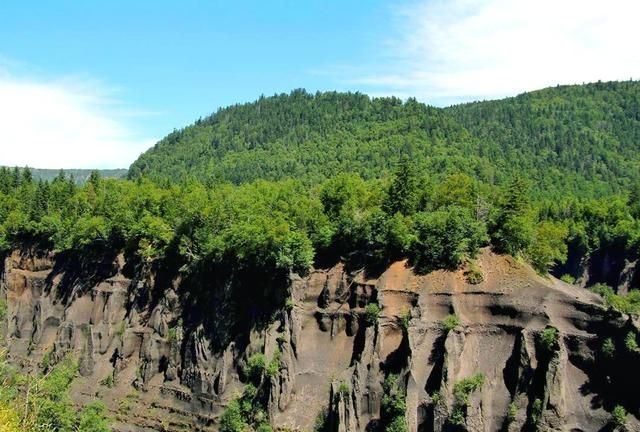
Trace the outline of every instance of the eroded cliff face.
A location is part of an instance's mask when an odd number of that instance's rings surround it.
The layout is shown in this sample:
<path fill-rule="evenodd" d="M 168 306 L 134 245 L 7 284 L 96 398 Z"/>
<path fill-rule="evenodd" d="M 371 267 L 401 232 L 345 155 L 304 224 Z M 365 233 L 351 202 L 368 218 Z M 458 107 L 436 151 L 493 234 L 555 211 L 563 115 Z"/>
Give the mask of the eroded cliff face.
<path fill-rule="evenodd" d="M 637 390 L 639 386 L 635 357 L 620 356 L 616 364 L 602 363 L 600 349 L 605 335 L 617 341 L 639 326 L 627 317 L 606 312 L 597 296 L 583 289 L 540 276 L 514 259 L 484 250 L 477 262 L 485 278 L 480 284 L 469 284 L 462 270 L 417 275 L 403 262 L 396 262 L 376 276 L 340 263 L 302 277 L 291 275 L 279 284 L 253 278 L 245 291 L 238 293 L 232 277 L 216 279 L 215 271 L 199 279 L 197 295 L 179 271 L 147 264 L 129 264 L 122 255 L 89 260 L 28 249 L 12 252 L 1 265 L 0 295 L 7 298 L 8 318 L 3 327 L 10 360 L 27 369 L 42 369 L 70 354 L 79 360 L 80 376 L 73 385 L 73 398 L 81 405 L 99 396 L 116 416 L 116 431 L 171 430 L 216 430 L 220 415 L 229 401 L 242 393 L 245 363 L 251 354 L 262 352 L 268 360 L 280 354 L 279 370 L 268 379 L 267 415 L 276 428 L 311 431 L 318 413 L 327 411 L 327 430 L 344 432 L 374 430 L 380 419 L 384 376 L 397 373 L 406 391 L 406 418 L 411 431 L 591 431 L 612 430 L 610 412 L 613 403 L 623 403 L 631 412 L 626 429 L 640 431 Z M 451 418 L 456 404 L 453 392 L 456 383 L 477 373 L 485 374 L 484 385 L 469 394 L 461 426 L 452 424 Z M 539 345 L 539 334 L 550 325 L 559 330 L 559 346 L 549 352 Z M 366 325 L 363 316 L 365 304 L 376 300 L 382 309 L 376 324 Z M 462 324 L 447 332 L 441 321 L 454 313 Z"/>

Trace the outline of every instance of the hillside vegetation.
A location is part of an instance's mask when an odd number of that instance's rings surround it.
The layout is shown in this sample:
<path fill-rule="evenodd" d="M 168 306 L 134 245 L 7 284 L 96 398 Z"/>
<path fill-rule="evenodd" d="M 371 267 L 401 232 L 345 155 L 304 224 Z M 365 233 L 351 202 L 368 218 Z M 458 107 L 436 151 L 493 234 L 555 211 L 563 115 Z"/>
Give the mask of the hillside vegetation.
<path fill-rule="evenodd" d="M 237 184 L 258 179 L 277 180 L 290 177 L 313 185 L 339 172 L 354 172 L 366 179 L 385 177 L 403 154 L 412 159 L 419 170 L 431 176 L 464 173 L 486 183 L 503 183 L 516 173 L 532 180 L 534 196 L 561 197 L 568 192 L 583 197 L 595 197 L 621 191 L 637 180 L 640 166 L 640 85 L 636 82 L 613 82 L 551 88 L 502 100 L 467 104 L 441 109 L 430 107 L 411 99 L 404 102 L 396 98 L 373 98 L 357 93 L 318 93 L 313 95 L 300 90 L 222 109 L 190 126 L 172 133 L 140 157 L 130 168 L 131 179 L 144 175 L 157 179 L 181 180 L 192 177 L 204 181 L 229 181 Z"/>

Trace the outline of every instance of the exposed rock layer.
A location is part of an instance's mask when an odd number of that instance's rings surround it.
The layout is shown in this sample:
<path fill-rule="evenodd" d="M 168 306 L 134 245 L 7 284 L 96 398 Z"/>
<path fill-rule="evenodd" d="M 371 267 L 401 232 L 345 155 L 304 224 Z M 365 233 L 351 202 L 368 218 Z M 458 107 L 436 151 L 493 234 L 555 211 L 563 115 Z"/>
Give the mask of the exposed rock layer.
<path fill-rule="evenodd" d="M 635 374 L 632 363 L 621 363 L 618 372 L 596 367 L 603 336 L 621 339 L 629 330 L 638 331 L 632 321 L 606 312 L 597 296 L 581 288 L 536 275 L 528 266 L 484 250 L 477 262 L 485 280 L 476 286 L 466 282 L 463 270 L 417 275 L 403 262 L 396 262 L 379 275 L 370 275 L 363 269 L 346 269 L 342 262 L 328 269 L 316 270 L 302 278 L 292 274 L 282 288 L 283 298 L 271 303 L 251 294 L 264 291 L 270 299 L 280 294 L 254 285 L 244 296 L 233 296 L 233 285 L 205 280 L 199 281 L 205 292 L 195 297 L 185 294 L 181 274 L 149 265 L 138 265 L 133 272 L 122 255 L 88 263 L 31 249 L 11 253 L 2 264 L 1 291 L 9 306 L 6 336 L 10 359 L 28 369 L 44 368 L 70 354 L 79 360 L 80 374 L 73 387 L 73 396 L 80 405 L 98 396 L 104 400 L 117 417 L 116 431 L 167 430 L 216 430 L 219 416 L 228 402 L 243 390 L 243 366 L 251 353 L 262 352 L 268 360 L 280 352 L 280 368 L 269 380 L 268 414 L 274 427 L 312 431 L 317 414 L 326 409 L 329 429 L 342 432 L 372 430 L 380 419 L 384 376 L 396 372 L 406 389 L 406 418 L 411 431 L 453 431 L 451 417 L 457 403 L 453 394 L 455 383 L 480 372 L 486 377 L 480 390 L 470 393 L 461 429 L 476 432 L 533 430 L 564 431 L 600 431 L 610 427 L 611 387 L 615 387 L 617 400 L 632 412 L 626 428 L 638 430 L 638 399 L 634 401 L 637 378 L 622 380 L 625 374 Z M 540 347 L 539 334 L 550 325 L 559 330 L 559 345 L 549 353 Z M 364 305 L 376 300 L 382 308 L 377 324 L 366 326 L 363 317 Z M 447 333 L 441 321 L 454 313 L 462 324 Z"/>

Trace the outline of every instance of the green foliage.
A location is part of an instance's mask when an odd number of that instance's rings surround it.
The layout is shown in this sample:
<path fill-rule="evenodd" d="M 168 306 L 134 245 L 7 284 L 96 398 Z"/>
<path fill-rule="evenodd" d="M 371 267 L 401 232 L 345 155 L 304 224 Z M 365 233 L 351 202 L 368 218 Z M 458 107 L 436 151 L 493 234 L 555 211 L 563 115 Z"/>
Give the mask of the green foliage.
<path fill-rule="evenodd" d="M 386 432 L 404 432 L 408 430 L 405 415 L 407 407 L 406 404 L 406 394 L 404 390 L 400 385 L 399 378 L 397 375 L 391 374 L 385 378 L 383 385 L 383 396 L 381 404 L 381 417 L 383 420 L 383 430 Z"/>
<path fill-rule="evenodd" d="M 568 235 L 568 230 L 566 226 L 558 223 L 547 221 L 542 221 L 535 227 L 532 241 L 526 252 L 534 268 L 541 273 L 547 273 L 554 263 L 565 263 L 567 255 L 567 246 L 565 241 Z"/>
<path fill-rule="evenodd" d="M 393 419 L 386 427 L 384 430 L 386 432 L 406 432 L 408 431 L 408 427 L 407 422 L 404 416 L 405 415 L 401 416 L 398 416 Z"/>
<path fill-rule="evenodd" d="M 533 403 L 531 409 L 531 420 L 534 425 L 537 425 L 541 417 L 543 410 L 543 405 L 542 400 L 536 398 Z"/>
<path fill-rule="evenodd" d="M 637 342 L 636 334 L 632 331 L 631 331 L 627 333 L 627 334 L 624 341 L 627 351 L 631 353 L 640 353 L 640 348 Z"/>
<path fill-rule="evenodd" d="M 314 421 L 314 425 L 313 432 L 328 432 L 329 423 L 328 420 L 328 413 L 326 408 L 322 408 L 318 413 Z"/>
<path fill-rule="evenodd" d="M 79 416 L 78 432 L 111 432 L 110 420 L 107 416 L 107 411 L 105 405 L 99 401 L 93 401 L 82 409 Z"/>
<path fill-rule="evenodd" d="M 104 378 L 100 381 L 100 385 L 102 385 L 108 388 L 112 388 L 114 385 L 114 378 L 112 373 L 110 373 Z"/>
<path fill-rule="evenodd" d="M 452 410 L 448 418 L 449 423 L 456 426 L 463 426 L 466 421 L 466 407 L 458 405 L 455 405 Z"/>
<path fill-rule="evenodd" d="M 457 206 L 426 213 L 422 212 L 416 214 L 414 220 L 416 235 L 416 239 L 412 247 L 412 257 L 417 269 L 421 271 L 428 271 L 439 268 L 455 269 L 463 263 L 466 259 L 475 257 L 479 248 L 487 241 L 485 226 L 474 218 L 469 210 Z"/>
<path fill-rule="evenodd" d="M 564 282 L 570 284 L 574 284 L 576 280 L 577 279 L 573 276 L 569 274 L 564 274 L 559 278 Z"/>
<path fill-rule="evenodd" d="M 637 315 L 640 314 L 640 290 L 635 289 L 629 291 L 627 295 L 616 294 L 611 287 L 604 284 L 597 284 L 590 288 L 594 292 L 602 296 L 605 301 L 605 304 L 610 308 L 622 313 Z"/>
<path fill-rule="evenodd" d="M 281 361 L 282 353 L 280 350 L 276 350 L 273 355 L 272 359 L 267 365 L 265 369 L 266 376 L 270 378 L 276 376 L 281 369 Z"/>
<path fill-rule="evenodd" d="M 613 410 L 612 413 L 612 421 L 614 425 L 620 427 L 620 426 L 624 426 L 626 424 L 627 412 L 624 407 L 620 405 L 616 405 Z"/>
<path fill-rule="evenodd" d="M 459 426 L 465 425 L 466 419 L 466 411 L 471 393 L 472 393 L 480 389 L 484 383 L 486 377 L 481 372 L 474 375 L 466 378 L 465 378 L 460 381 L 455 383 L 453 391 L 454 399 L 454 405 L 448 419 L 449 423 Z"/>
<path fill-rule="evenodd" d="M 616 351 L 614 342 L 613 342 L 612 338 L 606 338 L 602 344 L 601 348 L 601 352 L 604 357 L 608 359 L 613 359 L 615 356 L 615 351 Z"/>
<path fill-rule="evenodd" d="M 535 229 L 531 212 L 531 208 L 529 200 L 529 184 L 519 176 L 512 179 L 504 190 L 496 210 L 491 227 L 490 232 L 492 241 L 497 250 L 515 256 L 531 247 Z"/>
<path fill-rule="evenodd" d="M 346 397 L 350 394 L 350 390 L 351 391 L 349 386 L 346 382 L 342 381 L 341 381 L 338 387 L 338 394 L 343 395 L 341 396 Z"/>
<path fill-rule="evenodd" d="M 475 285 L 480 283 L 484 281 L 484 276 L 480 268 L 473 262 L 469 262 L 468 267 L 464 274 L 466 279 L 469 284 Z"/>
<path fill-rule="evenodd" d="M 561 198 L 567 194 L 585 197 L 596 197 L 619 192 L 638 179 L 637 132 L 640 128 L 637 112 L 638 82 L 629 81 L 572 86 L 561 86 L 528 93 L 512 98 L 458 105 L 443 109 L 429 107 L 410 99 L 404 102 L 396 98 L 371 98 L 361 94 L 332 92 L 312 94 L 299 90 L 271 97 L 261 97 L 253 103 L 230 106 L 170 134 L 138 159 L 130 168 L 130 177 L 137 178 L 144 174 L 155 179 L 185 180 L 195 177 L 202 181 L 228 181 L 236 184 L 261 179 L 299 178 L 308 183 L 318 183 L 338 172 L 354 172 L 366 179 L 382 175 L 395 167 L 403 154 L 407 155 L 420 172 L 443 174 L 457 171 L 484 180 L 500 183 L 516 174 L 535 179 L 534 195 Z"/>
<path fill-rule="evenodd" d="M 110 430 L 110 420 L 107 416 L 105 407 L 100 403 L 91 403 L 81 410 L 77 410 L 69 395 L 69 389 L 77 371 L 77 365 L 67 357 L 50 369 L 46 375 L 21 375 L 7 365 L 3 359 L 0 365 L 0 421 L 5 421 L 11 422 L 13 429 L 28 432 L 37 432 L 43 430 L 61 432 L 105 432 Z M 16 414 L 3 419 L 7 411 Z"/>
<path fill-rule="evenodd" d="M 544 329 L 538 336 L 538 341 L 543 350 L 549 353 L 559 350 L 558 342 L 559 338 L 558 330 L 554 327 L 549 326 Z"/>
<path fill-rule="evenodd" d="M 220 432 L 243 432 L 247 429 L 247 424 L 244 419 L 241 411 L 240 404 L 239 400 L 234 400 L 230 402 L 221 416 L 220 421 Z"/>
<path fill-rule="evenodd" d="M 471 393 L 475 391 L 480 389 L 484 383 L 485 377 L 483 373 L 478 373 L 474 375 L 466 378 L 465 378 L 460 381 L 455 383 L 453 393 L 456 404 L 466 406 L 469 402 L 469 398 Z"/>
<path fill-rule="evenodd" d="M 410 309 L 405 311 L 400 315 L 400 324 L 402 328 L 405 332 L 408 330 L 412 317 L 412 313 Z"/>
<path fill-rule="evenodd" d="M 368 303 L 365 308 L 364 321 L 367 326 L 372 326 L 377 324 L 379 317 L 380 313 L 380 309 L 377 303 Z"/>
<path fill-rule="evenodd" d="M 446 317 L 442 320 L 442 325 L 444 329 L 447 333 L 453 330 L 458 327 L 461 323 L 459 318 L 455 315 L 451 314 Z"/>
<path fill-rule="evenodd" d="M 507 421 L 508 423 L 512 423 L 516 419 L 518 408 L 516 403 L 515 402 L 511 402 L 508 407 L 507 416 Z"/>
<path fill-rule="evenodd" d="M 417 176 L 415 168 L 411 161 L 406 156 L 401 158 L 396 169 L 383 206 L 384 210 L 389 214 L 393 215 L 397 213 L 404 215 L 410 215 L 415 212 L 418 204 L 419 196 L 419 180 Z"/>
<path fill-rule="evenodd" d="M 220 431 L 234 432 L 252 430 L 264 432 L 272 432 L 272 427 L 269 425 L 267 415 L 265 411 L 265 395 L 262 387 L 256 387 L 252 384 L 247 384 L 241 396 L 231 401 L 227 406 L 220 419 Z"/>
<path fill-rule="evenodd" d="M 0 298 L 0 322 L 5 320 L 7 317 L 8 309 L 7 302 L 4 298 Z"/>
<path fill-rule="evenodd" d="M 266 361 L 265 357 L 263 353 L 258 352 L 253 354 L 248 358 L 246 366 L 244 372 L 247 377 L 253 382 L 259 382 L 264 374 L 266 366 Z"/>

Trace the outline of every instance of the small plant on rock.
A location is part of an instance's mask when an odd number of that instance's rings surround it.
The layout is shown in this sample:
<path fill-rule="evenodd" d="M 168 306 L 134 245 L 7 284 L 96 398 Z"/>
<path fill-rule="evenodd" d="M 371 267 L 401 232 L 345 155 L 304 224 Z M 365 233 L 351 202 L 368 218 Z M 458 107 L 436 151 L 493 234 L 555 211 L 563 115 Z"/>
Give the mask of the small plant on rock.
<path fill-rule="evenodd" d="M 612 413 L 612 421 L 614 425 L 619 427 L 625 425 L 627 416 L 627 412 L 624 407 L 620 405 L 616 405 L 613 410 Z"/>
<path fill-rule="evenodd" d="M 255 353 L 250 356 L 244 369 L 245 374 L 251 381 L 256 382 L 260 381 L 261 378 L 266 366 L 266 360 L 264 354 L 260 353 Z"/>
<path fill-rule="evenodd" d="M 100 381 L 100 385 L 102 385 L 108 388 L 112 388 L 114 385 L 114 381 L 113 374 L 110 374 Z"/>
<path fill-rule="evenodd" d="M 601 352 L 604 357 L 608 359 L 612 359 L 615 355 L 615 345 L 611 337 L 604 340 L 604 341 L 601 348 Z"/>
<path fill-rule="evenodd" d="M 542 414 L 543 408 L 542 400 L 539 399 L 535 399 L 532 406 L 531 411 L 531 418 L 533 425 L 537 425 L 539 421 Z"/>
<path fill-rule="evenodd" d="M 453 330 L 461 324 L 460 320 L 459 319 L 455 314 L 451 314 L 446 317 L 442 322 L 443 327 L 445 331 L 447 333 Z"/>
<path fill-rule="evenodd" d="M 554 327 L 548 327 L 539 334 L 538 339 L 541 347 L 548 353 L 550 353 L 558 350 L 559 348 L 558 342 L 559 338 L 558 330 Z"/>
<path fill-rule="evenodd" d="M 508 407 L 507 418 L 507 422 L 512 423 L 516 419 L 518 408 L 517 410 L 517 406 L 515 402 L 511 402 Z"/>
<path fill-rule="evenodd" d="M 577 279 L 573 276 L 569 274 L 565 274 L 560 277 L 560 280 L 566 283 L 570 284 L 574 284 L 576 280 Z"/>
<path fill-rule="evenodd" d="M 346 397 L 348 396 L 350 392 L 350 388 L 348 384 L 344 381 L 341 381 L 338 387 L 338 394 L 343 395 L 341 396 Z"/>
<path fill-rule="evenodd" d="M 380 313 L 380 307 L 375 303 L 368 303 L 365 308 L 365 313 L 364 317 L 366 326 L 371 326 L 375 325 L 378 321 Z"/>
<path fill-rule="evenodd" d="M 412 318 L 412 315 L 411 310 L 407 310 L 400 315 L 400 324 L 403 330 L 406 331 L 408 330 L 410 322 Z"/>
<path fill-rule="evenodd" d="M 453 392 L 454 398 L 454 406 L 449 418 L 449 422 L 454 425 L 460 426 L 464 424 L 466 420 L 466 411 L 471 393 L 480 389 L 484 383 L 486 377 L 481 372 L 474 375 L 463 379 L 455 384 Z"/>
<path fill-rule="evenodd" d="M 484 281 L 484 276 L 481 270 L 474 262 L 470 262 L 467 270 L 463 273 L 468 283 L 474 285 L 479 284 Z"/>
<path fill-rule="evenodd" d="M 629 332 L 625 338 L 625 346 L 627 350 L 631 353 L 640 353 L 640 347 L 639 347 L 637 342 L 635 333 L 631 331 L 632 332 Z"/>

